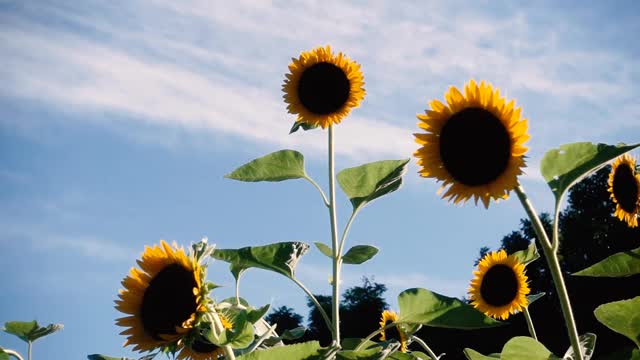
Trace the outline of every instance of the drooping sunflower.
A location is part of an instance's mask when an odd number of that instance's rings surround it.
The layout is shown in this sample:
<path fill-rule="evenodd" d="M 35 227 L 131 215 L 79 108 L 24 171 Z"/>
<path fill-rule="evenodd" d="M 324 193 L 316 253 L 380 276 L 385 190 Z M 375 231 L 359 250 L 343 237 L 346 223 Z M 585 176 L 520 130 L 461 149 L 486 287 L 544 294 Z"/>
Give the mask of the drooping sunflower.
<path fill-rule="evenodd" d="M 638 217 L 640 217 L 640 174 L 636 170 L 636 163 L 635 159 L 627 154 L 617 158 L 613 163 L 611 172 L 608 181 L 610 196 L 616 205 L 615 215 L 622 221 L 626 222 L 629 227 L 638 227 Z"/>
<path fill-rule="evenodd" d="M 487 209 L 491 199 L 499 200 L 507 198 L 509 192 L 519 184 L 517 179 L 525 165 L 524 156 L 528 150 L 523 144 L 530 138 L 527 133 L 528 123 L 526 119 L 521 118 L 521 108 L 516 108 L 514 99 L 508 102 L 500 95 L 499 90 L 484 82 L 478 84 L 472 80 L 464 88 L 464 95 L 453 85 L 445 95 L 446 105 L 437 100 L 433 100 L 429 103 L 430 107 L 424 114 L 418 114 L 418 126 L 427 132 L 414 134 L 416 142 L 422 146 L 414 153 L 421 168 L 419 172 L 422 177 L 435 178 L 443 183 L 438 193 L 442 192 L 448 186 L 442 197 L 454 202 L 465 202 L 473 197 L 476 203 L 480 200 Z"/>
<path fill-rule="evenodd" d="M 351 60 L 341 52 L 336 55 L 332 53 L 331 49 L 329 45 L 325 47 L 319 47 L 312 50 L 302 52 L 298 58 L 293 58 L 289 66 L 289 71 L 283 85 L 284 97 L 289 113 L 297 114 L 297 121 L 315 126 L 321 126 L 323 129 L 333 124 L 338 124 L 354 107 L 358 107 L 365 95 L 363 74 L 358 63 Z"/>
<path fill-rule="evenodd" d="M 146 247 L 138 263 L 140 269 L 134 267 L 122 282 L 123 288 L 119 293 L 120 300 L 116 300 L 116 309 L 128 316 L 117 319 L 116 324 L 128 328 L 120 333 L 128 336 L 124 346 L 133 345 L 135 351 L 149 351 L 177 340 L 192 328 L 198 313 L 206 310 L 202 289 L 204 276 L 202 267 L 193 256 L 188 256 L 182 248 L 178 248 L 175 243 L 171 246 L 162 240 L 160 246 Z"/>
<path fill-rule="evenodd" d="M 513 255 L 507 256 L 505 249 L 500 251 L 488 253 L 478 264 L 478 270 L 474 272 L 475 278 L 471 281 L 469 291 L 471 305 L 488 316 L 504 320 L 517 311 L 520 311 L 529 304 L 526 295 L 530 292 L 524 265 L 517 260 Z"/>
<path fill-rule="evenodd" d="M 181 348 L 176 360 L 215 360 L 224 354 L 224 350 L 220 346 L 213 344 L 202 338 L 196 337 Z M 219 314 L 222 325 L 226 329 L 231 329 L 232 325 L 223 314 Z"/>
<path fill-rule="evenodd" d="M 407 340 L 406 336 L 404 332 L 398 324 L 388 329 L 382 330 L 380 333 L 380 340 L 383 341 L 396 340 L 401 344 L 400 348 L 401 352 L 407 352 Z M 389 324 L 398 321 L 398 315 L 394 311 L 384 310 L 381 316 L 380 327 L 382 329 Z"/>

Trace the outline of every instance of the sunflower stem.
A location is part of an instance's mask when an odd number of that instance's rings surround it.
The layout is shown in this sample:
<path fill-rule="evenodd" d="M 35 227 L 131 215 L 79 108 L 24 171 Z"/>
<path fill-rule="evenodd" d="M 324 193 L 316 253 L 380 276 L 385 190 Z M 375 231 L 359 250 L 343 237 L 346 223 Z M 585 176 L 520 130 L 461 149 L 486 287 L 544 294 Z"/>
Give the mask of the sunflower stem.
<path fill-rule="evenodd" d="M 339 251 L 337 224 L 337 215 L 335 189 L 335 164 L 334 141 L 334 130 L 331 124 L 328 130 L 328 156 L 330 200 L 330 208 L 329 206 L 331 228 L 332 246 L 333 277 L 332 282 L 333 291 L 332 298 L 333 341 L 335 347 L 340 348 L 340 320 L 339 315 L 340 294 L 339 290 L 340 280 L 341 255 Z"/>
<path fill-rule="evenodd" d="M 427 353 L 433 360 L 438 360 L 439 358 L 430 348 L 423 340 L 418 337 L 412 335 L 411 340 L 414 341 L 420 345 Z"/>
<path fill-rule="evenodd" d="M 326 207 L 329 208 L 330 206 L 330 204 L 324 192 L 320 186 L 311 178 L 309 176 L 305 175 L 303 178 L 310 182 L 319 192 L 321 196 Z"/>
<path fill-rule="evenodd" d="M 344 249 L 344 245 L 346 241 L 347 235 L 350 229 L 352 223 L 356 216 L 359 211 L 359 208 L 353 211 L 343 231 L 343 233 L 340 242 L 339 249 L 338 253 L 342 255 Z"/>
<path fill-rule="evenodd" d="M 515 188 L 517 195 L 533 225 L 538 239 L 545 255 L 559 299 L 570 341 L 577 360 L 583 360 L 583 354 L 581 350 L 577 329 L 566 287 L 555 248 L 557 243 L 557 238 L 554 244 L 550 242 L 542 224 L 536 212 L 521 186 Z"/>
<path fill-rule="evenodd" d="M 32 341 L 29 341 L 28 344 L 28 360 L 31 360 L 32 358 Z"/>
<path fill-rule="evenodd" d="M 330 318 L 321 305 L 317 299 L 312 293 L 305 285 L 295 278 L 290 279 L 299 286 L 307 295 L 312 301 L 318 310 L 321 314 L 328 328 L 333 336 L 334 328 Z"/>
<path fill-rule="evenodd" d="M 19 360 L 23 360 L 22 356 L 16 351 L 9 349 L 2 349 L 6 354 L 14 357 Z"/>
<path fill-rule="evenodd" d="M 523 314 L 524 314 L 529 332 L 532 338 L 533 338 L 537 341 L 538 340 L 533 322 L 529 311 L 527 306 L 525 306 L 523 310 Z"/>
<path fill-rule="evenodd" d="M 369 341 L 377 335 L 381 333 L 381 332 L 393 327 L 397 326 L 397 323 L 392 322 L 373 332 L 363 339 L 354 350 L 354 351 L 358 351 L 364 346 L 367 341 Z"/>

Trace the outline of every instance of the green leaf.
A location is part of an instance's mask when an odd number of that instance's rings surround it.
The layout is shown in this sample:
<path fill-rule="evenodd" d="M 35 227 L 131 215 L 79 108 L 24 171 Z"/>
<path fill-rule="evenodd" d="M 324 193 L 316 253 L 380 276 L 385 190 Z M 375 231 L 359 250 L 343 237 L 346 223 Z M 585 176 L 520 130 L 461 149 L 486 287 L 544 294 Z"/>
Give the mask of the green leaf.
<path fill-rule="evenodd" d="M 377 247 L 366 245 L 356 245 L 348 250 L 342 258 L 344 264 L 361 264 L 374 257 L 379 251 Z"/>
<path fill-rule="evenodd" d="M 409 158 L 402 160 L 389 160 L 374 162 L 359 166 L 342 170 L 337 175 L 337 179 L 343 191 L 348 197 L 353 205 L 354 211 L 375 199 L 399 189 L 402 184 L 402 176 L 406 171 Z"/>
<path fill-rule="evenodd" d="M 556 198 L 556 205 L 560 203 L 565 192 L 574 184 L 606 164 L 609 161 L 639 146 L 640 144 L 630 145 L 619 144 L 615 146 L 604 144 L 595 144 L 588 142 L 580 142 L 576 143 L 561 145 L 558 149 L 553 149 L 547 152 L 541 161 L 540 169 L 545 180 L 550 187 Z"/>
<path fill-rule="evenodd" d="M 520 360 L 524 359 L 531 360 L 561 360 L 550 352 L 545 346 L 534 339 L 533 338 L 520 336 L 521 337 L 515 337 L 508 341 L 504 346 L 501 353 L 501 359 L 506 360 Z"/>
<path fill-rule="evenodd" d="M 631 299 L 607 303 L 599 306 L 593 311 L 597 320 L 614 331 L 626 336 L 634 342 L 640 348 L 640 296 Z"/>
<path fill-rule="evenodd" d="M 437 327 L 464 329 L 475 329 L 499 326 L 505 324 L 486 316 L 469 305 L 466 304 L 458 299 L 447 297 L 425 289 L 416 288 L 406 290 L 399 294 L 398 299 L 398 303 L 400 310 L 398 323 L 420 324 Z"/>
<path fill-rule="evenodd" d="M 524 264 L 525 266 L 539 258 L 540 256 L 537 249 L 535 242 L 532 242 L 527 249 L 518 251 L 512 254 L 512 255 L 516 257 L 520 263 Z"/>
<path fill-rule="evenodd" d="M 270 305 L 268 304 L 264 306 L 257 309 L 252 309 L 248 311 L 247 317 L 247 321 L 248 321 L 253 324 L 260 320 L 268 311 L 270 307 Z"/>
<path fill-rule="evenodd" d="M 314 243 L 320 252 L 326 256 L 330 258 L 334 258 L 333 257 L 332 249 L 327 245 L 321 242 L 314 242 Z"/>
<path fill-rule="evenodd" d="M 239 360 L 282 360 L 286 359 L 307 360 L 319 360 L 321 357 L 321 348 L 318 341 L 311 341 L 308 342 L 284 346 L 275 347 L 265 350 L 261 350 L 243 355 L 237 358 Z"/>
<path fill-rule="evenodd" d="M 337 353 L 337 359 L 342 360 L 375 360 L 379 359 L 379 355 L 382 348 L 378 346 L 370 349 L 356 351 L 352 350 L 344 350 Z"/>
<path fill-rule="evenodd" d="M 500 354 L 496 354 L 484 355 L 474 350 L 469 348 L 464 348 L 463 352 L 467 359 L 472 360 L 489 360 L 500 359 Z"/>
<path fill-rule="evenodd" d="M 281 150 L 254 160 L 238 168 L 224 177 L 240 181 L 251 182 L 265 181 L 276 182 L 285 180 L 303 178 L 307 176 L 304 167 L 304 158 L 302 154 L 293 150 Z"/>
<path fill-rule="evenodd" d="M 411 355 L 415 356 L 416 359 L 421 360 L 436 360 L 438 359 L 433 359 L 425 353 L 417 351 L 411 351 Z"/>
<path fill-rule="evenodd" d="M 50 324 L 44 327 L 40 327 L 36 320 L 29 322 L 14 321 L 6 322 L 3 330 L 8 333 L 16 336 L 26 342 L 32 342 L 42 337 L 55 333 L 63 328 L 63 324 Z"/>
<path fill-rule="evenodd" d="M 592 357 L 594 352 L 597 336 L 592 333 L 586 333 L 579 337 L 580 348 L 583 349 L 583 359 L 588 360 Z M 575 359 L 573 347 L 570 346 L 566 352 L 562 359 L 565 360 L 571 360 Z"/>
<path fill-rule="evenodd" d="M 314 124 L 312 125 L 305 122 L 301 122 L 295 121 L 289 133 L 290 134 L 294 133 L 301 129 L 305 131 L 316 129 L 319 126 Z"/>
<path fill-rule="evenodd" d="M 216 249 L 211 256 L 216 259 L 225 261 L 231 263 L 231 267 L 237 269 L 259 268 L 276 272 L 293 279 L 295 272 L 295 268 L 299 260 L 309 249 L 309 245 L 301 242 L 282 242 L 263 246 L 247 247 L 236 249 Z"/>
<path fill-rule="evenodd" d="M 289 329 L 283 332 L 279 337 L 280 339 L 285 340 L 293 340 L 298 339 L 302 337 L 306 331 L 306 328 L 301 326 L 293 329 Z"/>
<path fill-rule="evenodd" d="M 616 253 L 597 263 L 572 275 L 580 276 L 607 277 L 622 277 L 634 275 L 640 273 L 640 247 L 632 250 Z"/>
<path fill-rule="evenodd" d="M 529 295 L 526 296 L 528 303 L 527 307 L 528 306 L 529 306 L 534 302 L 543 297 L 546 293 L 544 292 L 540 292 L 540 293 Z"/>
<path fill-rule="evenodd" d="M 403 353 L 399 351 L 396 351 L 388 356 L 387 358 L 391 360 L 420 360 L 420 358 L 416 356 L 413 352 L 411 353 Z M 428 356 L 427 359 L 431 359 Z"/>
<path fill-rule="evenodd" d="M 343 350 L 355 350 L 364 339 L 358 338 L 344 338 L 341 344 Z M 368 340 L 367 340 L 361 349 L 367 349 L 378 346 L 378 344 L 372 341 Z"/>
<path fill-rule="evenodd" d="M 9 360 L 9 356 L 0 346 L 0 360 Z"/>

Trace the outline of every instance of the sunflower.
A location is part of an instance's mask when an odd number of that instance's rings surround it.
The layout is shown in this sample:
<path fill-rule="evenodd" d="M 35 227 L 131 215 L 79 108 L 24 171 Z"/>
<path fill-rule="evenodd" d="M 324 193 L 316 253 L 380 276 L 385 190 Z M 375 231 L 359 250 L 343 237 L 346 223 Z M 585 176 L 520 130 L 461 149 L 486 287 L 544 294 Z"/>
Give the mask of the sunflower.
<path fill-rule="evenodd" d="M 526 296 L 530 291 L 527 282 L 524 265 L 518 261 L 514 255 L 507 256 L 505 249 L 498 252 L 490 252 L 479 262 L 478 270 L 474 272 L 475 278 L 471 281 L 469 290 L 471 305 L 488 316 L 504 320 L 517 311 L 520 311 L 529 304 Z"/>
<path fill-rule="evenodd" d="M 629 227 L 637 227 L 640 214 L 640 173 L 637 173 L 635 159 L 626 154 L 617 158 L 613 163 L 611 172 L 608 181 L 610 196 L 616 205 L 615 215 L 622 221 L 626 221 Z"/>
<path fill-rule="evenodd" d="M 336 55 L 332 53 L 331 49 L 328 44 L 326 47 L 319 47 L 312 50 L 302 52 L 298 59 L 293 58 L 289 66 L 289 71 L 283 85 L 284 97 L 289 113 L 297 114 L 297 122 L 324 128 L 340 122 L 354 107 L 358 107 L 365 95 L 363 75 L 359 64 L 351 60 L 341 52 Z"/>
<path fill-rule="evenodd" d="M 175 243 L 171 246 L 162 240 L 160 246 L 146 247 L 141 257 L 137 262 L 140 268 L 131 268 L 129 275 L 121 282 L 124 287 L 119 293 L 120 300 L 116 300 L 116 309 L 129 315 L 118 319 L 115 324 L 128 328 L 120 333 L 128 336 L 124 346 L 133 345 L 135 351 L 149 351 L 168 344 L 180 338 L 192 327 L 198 313 L 207 309 L 204 305 L 205 299 L 201 294 L 203 285 L 202 280 L 204 276 L 202 267 L 192 256 L 188 256 L 182 248 L 178 248 Z"/>
<path fill-rule="evenodd" d="M 380 330 L 380 340 L 383 341 L 396 340 L 400 342 L 401 346 L 400 348 L 401 352 L 407 352 L 407 341 L 406 336 L 404 332 L 398 324 L 393 327 L 389 328 L 385 330 Z M 384 310 L 381 316 L 380 327 L 382 329 L 389 324 L 398 321 L 398 316 L 394 311 Z"/>
<path fill-rule="evenodd" d="M 473 197 L 476 203 L 479 198 L 487 209 L 491 199 L 506 199 L 509 192 L 518 185 L 517 176 L 522 174 L 522 169 L 525 165 L 524 156 L 528 149 L 523 144 L 529 139 L 527 119 L 521 119 L 521 109 L 515 107 L 514 100 L 507 102 L 491 84 L 482 82 L 478 85 L 472 79 L 464 88 L 464 95 L 455 87 L 451 87 L 445 95 L 447 105 L 433 99 L 429 104 L 431 108 L 426 110 L 425 114 L 418 114 L 418 126 L 427 132 L 414 134 L 416 142 L 422 146 L 414 154 L 418 159 L 417 163 L 422 167 L 419 172 L 421 176 L 435 178 L 443 183 L 438 193 L 442 192 L 449 186 L 443 196 L 456 203 L 464 202 Z"/>
<path fill-rule="evenodd" d="M 224 354 L 224 350 L 220 346 L 213 344 L 202 338 L 196 337 L 191 342 L 184 346 L 182 348 L 176 359 L 179 360 L 214 360 Z M 223 314 L 219 314 L 220 319 L 222 324 L 225 329 L 231 329 L 232 325 Z"/>

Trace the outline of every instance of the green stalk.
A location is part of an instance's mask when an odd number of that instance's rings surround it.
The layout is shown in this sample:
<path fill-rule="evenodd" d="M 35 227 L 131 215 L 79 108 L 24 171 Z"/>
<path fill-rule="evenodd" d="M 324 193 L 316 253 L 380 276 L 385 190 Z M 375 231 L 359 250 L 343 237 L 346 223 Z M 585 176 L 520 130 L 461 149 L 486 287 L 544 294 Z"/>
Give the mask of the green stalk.
<path fill-rule="evenodd" d="M 29 341 L 28 344 L 28 360 L 31 360 L 32 358 L 32 341 Z"/>
<path fill-rule="evenodd" d="M 524 307 L 524 308 L 523 312 L 526 320 L 529 332 L 532 338 L 536 340 L 538 340 L 533 322 L 529 310 L 528 312 L 528 307 Z"/>
<path fill-rule="evenodd" d="M 417 343 L 426 351 L 430 358 L 434 360 L 438 360 L 438 357 L 423 340 L 418 337 L 412 335 L 411 340 L 416 342 Z"/>
<path fill-rule="evenodd" d="M 330 207 L 329 207 L 331 227 L 332 245 L 333 279 L 332 283 L 333 289 L 332 298 L 333 340 L 334 346 L 340 348 L 340 320 L 339 315 L 340 294 L 339 290 L 340 278 L 341 255 L 339 251 L 337 225 L 337 221 L 335 193 L 335 165 L 334 142 L 333 138 L 334 134 L 332 125 L 330 125 L 328 131 L 329 182 L 330 198 Z"/>
<path fill-rule="evenodd" d="M 325 311 L 317 299 L 312 293 L 305 285 L 295 278 L 290 279 L 299 286 L 307 295 L 312 301 L 321 314 L 329 330 L 333 335 L 334 331 L 334 327 L 330 319 Z"/>
<path fill-rule="evenodd" d="M 9 349 L 2 349 L 6 354 L 14 357 L 19 360 L 23 360 L 22 356 L 17 352 L 13 350 Z"/>
<path fill-rule="evenodd" d="M 559 299 L 570 341 L 577 360 L 583 360 L 582 352 L 580 346 L 578 334 L 568 295 L 555 248 L 558 248 L 558 239 L 554 230 L 554 243 L 552 244 L 549 240 L 542 224 L 536 212 L 521 186 L 515 188 L 517 195 L 532 223 L 546 258 Z"/>

